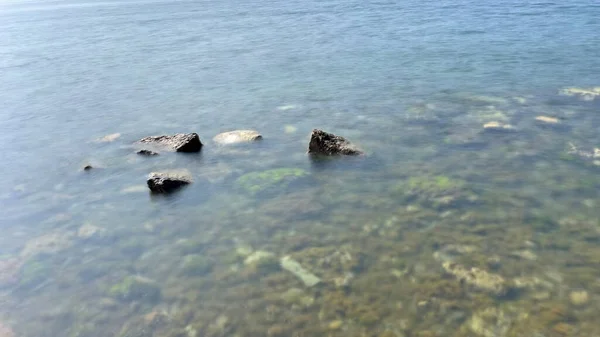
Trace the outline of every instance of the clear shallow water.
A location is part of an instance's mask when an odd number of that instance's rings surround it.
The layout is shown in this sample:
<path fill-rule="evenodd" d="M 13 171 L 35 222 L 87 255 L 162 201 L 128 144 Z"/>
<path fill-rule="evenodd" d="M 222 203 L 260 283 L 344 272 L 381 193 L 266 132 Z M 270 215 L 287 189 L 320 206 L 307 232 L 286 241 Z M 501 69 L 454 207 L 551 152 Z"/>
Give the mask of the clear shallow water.
<path fill-rule="evenodd" d="M 0 136 L 3 179 L 0 249 L 0 324 L 20 336 L 443 336 L 591 336 L 600 332 L 595 318 L 600 287 L 598 268 L 598 169 L 592 153 L 599 144 L 599 98 L 590 101 L 558 94 L 563 87 L 598 87 L 600 7 L 593 1 L 562 3 L 525 1 L 475 2 L 238 2 L 28 2 L 0 3 Z M 146 135 L 197 131 L 206 145 L 200 155 L 163 154 L 153 158 L 136 157 L 130 144 Z M 368 150 L 368 157 L 315 162 L 306 156 L 307 136 L 314 126 L 343 135 Z M 150 196 L 144 188 L 145 176 L 152 170 L 183 168 L 193 173 L 195 183 L 169 198 Z M 252 127 L 264 134 L 264 142 L 231 148 L 218 147 L 210 140 L 217 132 Z M 288 271 L 280 269 L 277 259 L 289 255 L 323 282 L 310 288 Z M 515 132 L 483 132 L 483 124 L 494 121 L 512 124 Z M 252 194 L 245 183 L 263 170 L 262 192 Z M 95 140 L 115 131 L 123 135 L 111 144 Z M 559 126 L 534 121 L 540 115 L 560 118 Z M 474 267 L 484 271 L 468 279 L 460 270 Z M 99 169 L 81 172 L 87 162 Z M 573 143 L 580 152 L 569 153 Z"/>

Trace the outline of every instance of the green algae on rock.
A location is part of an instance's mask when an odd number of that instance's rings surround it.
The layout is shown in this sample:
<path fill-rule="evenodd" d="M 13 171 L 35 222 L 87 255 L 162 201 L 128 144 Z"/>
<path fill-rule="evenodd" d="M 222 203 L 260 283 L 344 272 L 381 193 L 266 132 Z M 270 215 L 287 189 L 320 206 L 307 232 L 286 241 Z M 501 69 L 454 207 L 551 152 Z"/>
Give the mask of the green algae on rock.
<path fill-rule="evenodd" d="M 114 285 L 108 290 L 108 294 L 111 296 L 124 301 L 135 301 L 144 300 L 149 302 L 153 302 L 159 299 L 162 292 L 156 282 L 140 276 L 127 276 L 120 282 Z"/>
<path fill-rule="evenodd" d="M 280 168 L 263 171 L 247 173 L 236 180 L 236 185 L 243 190 L 252 195 L 271 190 L 284 189 L 292 182 L 300 178 L 307 176 L 308 174 L 305 170 L 298 168 Z"/>
<path fill-rule="evenodd" d="M 197 254 L 188 255 L 183 258 L 182 267 L 182 273 L 189 276 L 201 276 L 209 273 L 212 271 L 214 264 L 211 260 L 201 255 Z"/>

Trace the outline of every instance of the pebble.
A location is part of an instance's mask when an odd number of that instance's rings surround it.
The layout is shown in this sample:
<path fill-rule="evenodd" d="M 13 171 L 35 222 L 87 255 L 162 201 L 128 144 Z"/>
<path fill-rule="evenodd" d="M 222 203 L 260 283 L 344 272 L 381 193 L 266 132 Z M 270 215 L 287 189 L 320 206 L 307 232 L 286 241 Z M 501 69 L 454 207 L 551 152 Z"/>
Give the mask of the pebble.
<path fill-rule="evenodd" d="M 537 121 L 542 123 L 551 124 L 557 124 L 561 121 L 558 118 L 546 116 L 538 116 L 534 119 Z"/>
<path fill-rule="evenodd" d="M 579 290 L 575 291 L 572 291 L 569 295 L 570 303 L 576 306 L 582 306 L 588 303 L 589 301 L 589 295 L 587 291 L 583 290 Z"/>
<path fill-rule="evenodd" d="M 513 131 L 516 129 L 512 125 L 494 121 L 487 123 L 483 125 L 484 130 L 493 131 L 505 131 L 503 132 L 509 131 Z"/>
<path fill-rule="evenodd" d="M 339 330 L 342 326 L 343 322 L 340 320 L 334 320 L 336 321 L 332 321 L 328 326 L 328 329 L 331 330 Z"/>

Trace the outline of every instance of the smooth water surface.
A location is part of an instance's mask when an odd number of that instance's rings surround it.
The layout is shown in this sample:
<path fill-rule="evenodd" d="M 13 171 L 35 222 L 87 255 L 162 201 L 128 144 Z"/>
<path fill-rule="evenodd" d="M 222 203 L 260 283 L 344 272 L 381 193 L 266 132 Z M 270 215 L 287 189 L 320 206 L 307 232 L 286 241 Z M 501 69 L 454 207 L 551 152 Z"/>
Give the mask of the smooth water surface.
<path fill-rule="evenodd" d="M 528 0 L 376 1 L 37 1 L 0 1 L 0 156 L 4 187 L 0 193 L 0 336 L 57 337 L 377 336 L 382 337 L 483 336 L 594 336 L 600 334 L 597 314 L 600 309 L 600 176 L 600 4 L 592 0 L 545 2 Z M 134 142 L 144 136 L 197 131 L 205 145 L 200 154 L 163 153 L 154 157 L 136 156 Z M 320 128 L 346 137 L 366 150 L 365 157 L 314 159 L 305 154 L 311 129 Z M 189 186 L 169 196 L 150 195 L 144 181 L 151 171 L 187 169 L 195 181 Z M 220 132 L 236 129 L 257 129 L 265 136 L 261 142 L 220 147 L 211 139 Z M 121 136 L 108 143 L 100 139 L 115 132 Z"/>

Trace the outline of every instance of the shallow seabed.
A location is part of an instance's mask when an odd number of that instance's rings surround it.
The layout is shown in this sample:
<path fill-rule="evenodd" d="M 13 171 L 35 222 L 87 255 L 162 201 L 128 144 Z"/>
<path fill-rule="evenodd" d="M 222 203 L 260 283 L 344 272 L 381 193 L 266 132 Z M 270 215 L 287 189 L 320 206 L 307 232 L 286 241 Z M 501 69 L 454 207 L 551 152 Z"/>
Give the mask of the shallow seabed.
<path fill-rule="evenodd" d="M 466 337 L 600 337 L 600 195 L 600 82 L 600 8 L 595 0 L 541 3 L 531 0 L 467 1 L 356 1 L 352 0 L 220 1 L 7 1 L 0 2 L 0 155 L 3 183 L 0 196 L 0 337 L 280 337 L 287 336 Z M 163 153 L 153 157 L 136 156 L 133 143 L 146 135 L 198 132 L 205 146 L 200 154 Z M 307 156 L 308 136 L 316 127 L 348 138 L 366 151 L 366 156 L 317 159 Z M 144 182 L 149 172 L 170 169 L 188 169 L 195 182 L 171 196 L 150 195 Z M 265 137 L 259 142 L 235 146 L 217 146 L 211 139 L 222 131 L 255 128 Z"/>
<path fill-rule="evenodd" d="M 164 153 L 156 157 L 136 158 L 124 136 L 110 143 L 89 143 L 90 148 L 105 149 L 117 163 L 77 174 L 80 187 L 64 181 L 49 191 L 28 191 L 26 186 L 17 186 L 3 196 L 4 200 L 46 200 L 36 227 L 9 227 L 3 239 L 4 254 L 1 261 L 2 319 L 22 336 L 498 336 L 592 336 L 600 332 L 596 318 L 600 291 L 600 235 L 598 215 L 598 156 L 593 145 L 600 142 L 591 125 L 598 125 L 597 101 L 557 94 L 553 97 L 495 97 L 458 94 L 410 107 L 399 132 L 382 131 L 376 135 L 353 135 L 370 150 L 368 156 L 319 160 L 308 158 L 299 143 L 293 160 L 269 154 L 278 142 L 267 134 L 262 142 L 233 147 L 206 146 L 202 154 Z M 143 185 L 143 175 L 150 168 L 173 167 L 189 169 L 195 177 L 194 184 L 171 196 L 151 196 Z M 512 130 L 492 130 L 481 127 L 490 119 L 513 125 Z M 283 267 L 282 257 L 301 265 L 299 273 Z M 540 111 L 557 118 L 553 123 L 534 120 Z M 116 173 L 139 176 L 130 187 Z M 304 139 L 304 135 L 289 134 L 281 138 Z"/>

